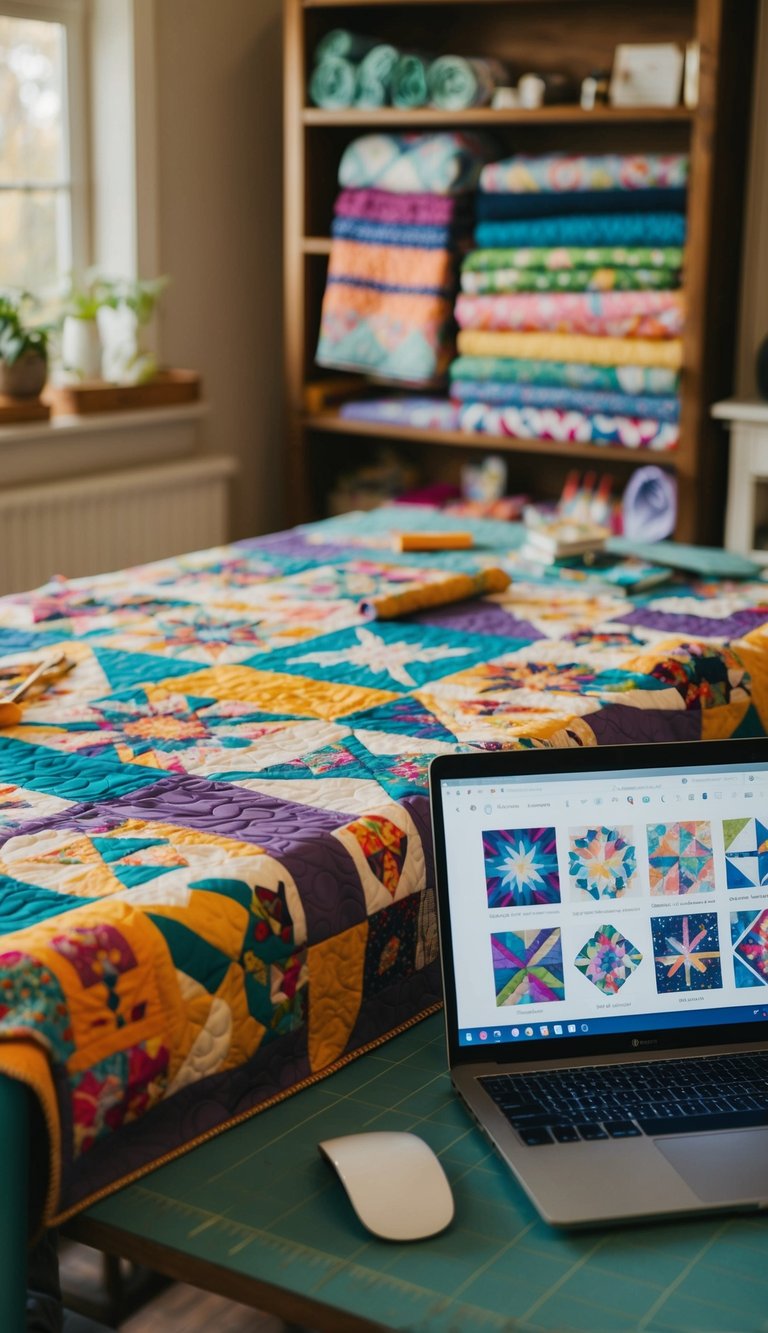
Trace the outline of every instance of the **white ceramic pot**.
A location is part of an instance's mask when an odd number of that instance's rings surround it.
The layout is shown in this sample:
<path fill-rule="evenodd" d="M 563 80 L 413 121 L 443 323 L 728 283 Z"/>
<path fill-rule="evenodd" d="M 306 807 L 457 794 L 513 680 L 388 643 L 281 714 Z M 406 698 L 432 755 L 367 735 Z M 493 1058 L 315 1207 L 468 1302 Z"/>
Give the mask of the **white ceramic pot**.
<path fill-rule="evenodd" d="M 99 380 L 101 375 L 101 342 L 97 323 L 95 319 L 81 319 L 74 316 L 66 316 L 63 322 L 61 344 L 61 360 L 64 373 L 79 380 Z"/>

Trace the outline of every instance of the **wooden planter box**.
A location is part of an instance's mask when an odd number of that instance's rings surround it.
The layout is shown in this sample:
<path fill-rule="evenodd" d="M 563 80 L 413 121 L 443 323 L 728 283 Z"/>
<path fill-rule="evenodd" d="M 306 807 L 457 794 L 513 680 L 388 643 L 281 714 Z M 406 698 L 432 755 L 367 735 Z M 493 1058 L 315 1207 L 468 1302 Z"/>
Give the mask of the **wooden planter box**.
<path fill-rule="evenodd" d="M 178 405 L 198 400 L 201 392 L 201 378 L 197 372 L 185 370 L 168 370 L 159 373 L 151 382 L 138 385 L 116 385 L 101 381 L 90 381 L 64 386 L 48 386 L 45 391 L 45 399 L 56 416 L 86 415 L 131 409 L 144 409 Z"/>

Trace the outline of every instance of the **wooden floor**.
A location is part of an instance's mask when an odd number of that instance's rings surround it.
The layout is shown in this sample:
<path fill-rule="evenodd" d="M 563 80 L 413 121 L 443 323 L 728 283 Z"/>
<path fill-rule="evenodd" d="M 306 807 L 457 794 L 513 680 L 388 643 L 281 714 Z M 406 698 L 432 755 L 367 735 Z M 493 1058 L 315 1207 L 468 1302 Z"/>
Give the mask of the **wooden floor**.
<path fill-rule="evenodd" d="M 123 1333 L 209 1333 L 213 1328 L 216 1333 L 284 1333 L 285 1326 L 281 1320 L 181 1283 L 172 1283 L 138 1311 L 115 1326 Z M 87 1247 L 68 1241 L 62 1243 L 60 1249 L 60 1268 L 62 1285 L 68 1305 L 75 1304 L 65 1293 L 96 1301 L 103 1295 L 103 1263 L 101 1254 Z"/>

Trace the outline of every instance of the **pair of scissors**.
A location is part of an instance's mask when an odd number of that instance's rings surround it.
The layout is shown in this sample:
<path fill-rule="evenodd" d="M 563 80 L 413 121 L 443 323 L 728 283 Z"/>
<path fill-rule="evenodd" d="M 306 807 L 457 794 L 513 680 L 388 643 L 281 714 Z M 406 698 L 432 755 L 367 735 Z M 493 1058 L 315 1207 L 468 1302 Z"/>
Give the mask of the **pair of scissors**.
<path fill-rule="evenodd" d="M 0 729 L 15 726 L 21 719 L 24 713 L 18 702 L 39 679 L 60 666 L 67 670 L 66 660 L 62 652 L 42 661 L 8 694 L 0 698 Z"/>

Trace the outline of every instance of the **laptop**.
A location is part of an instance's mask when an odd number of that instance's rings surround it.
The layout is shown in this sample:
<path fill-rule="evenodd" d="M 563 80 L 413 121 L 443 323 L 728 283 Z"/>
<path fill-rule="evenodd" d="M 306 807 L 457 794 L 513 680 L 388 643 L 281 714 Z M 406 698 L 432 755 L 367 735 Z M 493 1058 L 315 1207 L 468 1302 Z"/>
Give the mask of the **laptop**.
<path fill-rule="evenodd" d="M 756 1210 L 768 1207 L 768 739 L 469 753 L 438 756 L 429 767 L 448 1054 L 453 1085 L 473 1117 L 547 1222 L 564 1228 L 715 1210 Z"/>

